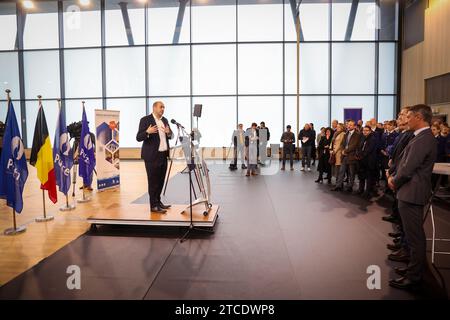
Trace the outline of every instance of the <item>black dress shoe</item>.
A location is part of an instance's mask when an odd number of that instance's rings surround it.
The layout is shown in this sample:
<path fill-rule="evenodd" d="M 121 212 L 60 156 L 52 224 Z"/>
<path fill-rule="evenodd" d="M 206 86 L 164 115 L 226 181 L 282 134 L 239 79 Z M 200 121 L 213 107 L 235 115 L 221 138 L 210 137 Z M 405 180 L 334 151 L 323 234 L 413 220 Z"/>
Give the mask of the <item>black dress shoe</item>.
<path fill-rule="evenodd" d="M 387 244 L 387 248 L 392 251 L 397 251 L 401 249 L 402 247 L 401 243 L 398 243 L 394 244 Z"/>
<path fill-rule="evenodd" d="M 241 168 L 242 169 L 247 169 L 247 166 L 246 165 L 242 165 Z"/>
<path fill-rule="evenodd" d="M 388 216 L 382 217 L 382 220 L 393 223 L 395 223 L 399 224 L 400 222 L 398 218 L 392 215 L 390 215 Z"/>
<path fill-rule="evenodd" d="M 160 207 L 161 208 L 163 209 L 167 209 L 171 208 L 171 207 L 170 203 L 169 205 L 164 205 L 161 201 L 159 205 Z"/>
<path fill-rule="evenodd" d="M 165 213 L 168 211 L 164 209 L 159 206 L 154 206 L 156 207 L 152 207 L 151 210 L 152 213 Z"/>
<path fill-rule="evenodd" d="M 399 250 L 399 251 L 392 253 L 388 255 L 388 259 L 392 261 L 400 262 L 404 262 L 408 263 L 410 261 L 410 257 L 408 253 L 407 255 L 403 250 Z"/>
<path fill-rule="evenodd" d="M 389 285 L 395 288 L 406 290 L 416 290 L 420 288 L 421 284 L 421 282 L 412 281 L 406 277 L 402 277 L 397 279 L 392 279 L 389 281 Z"/>
<path fill-rule="evenodd" d="M 323 179 L 321 178 L 317 178 L 319 179 L 315 180 L 316 183 L 322 183 Z"/>
<path fill-rule="evenodd" d="M 394 267 L 394 272 L 403 277 L 406 276 L 407 272 L 407 267 Z"/>
<path fill-rule="evenodd" d="M 401 237 L 402 235 L 402 233 L 400 232 L 390 232 L 388 235 L 391 237 L 396 238 Z"/>
<path fill-rule="evenodd" d="M 367 200 L 370 200 L 372 197 L 371 193 L 367 192 L 363 192 L 361 195 L 361 197 Z"/>

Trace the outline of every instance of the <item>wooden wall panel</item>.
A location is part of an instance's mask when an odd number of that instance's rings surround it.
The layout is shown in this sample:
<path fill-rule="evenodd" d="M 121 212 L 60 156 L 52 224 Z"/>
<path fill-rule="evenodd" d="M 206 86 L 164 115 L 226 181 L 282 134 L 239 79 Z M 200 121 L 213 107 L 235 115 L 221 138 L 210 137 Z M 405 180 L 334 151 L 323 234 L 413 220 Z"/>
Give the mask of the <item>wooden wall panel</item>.
<path fill-rule="evenodd" d="M 401 106 L 413 105 L 415 104 L 424 103 L 424 88 L 423 65 L 423 42 L 403 51 L 402 72 L 401 104 Z"/>
<path fill-rule="evenodd" d="M 425 12 L 425 29 L 424 52 L 424 58 L 423 71 L 424 79 L 430 78 L 450 72 L 450 1 L 446 0 L 429 0 L 429 6 Z"/>

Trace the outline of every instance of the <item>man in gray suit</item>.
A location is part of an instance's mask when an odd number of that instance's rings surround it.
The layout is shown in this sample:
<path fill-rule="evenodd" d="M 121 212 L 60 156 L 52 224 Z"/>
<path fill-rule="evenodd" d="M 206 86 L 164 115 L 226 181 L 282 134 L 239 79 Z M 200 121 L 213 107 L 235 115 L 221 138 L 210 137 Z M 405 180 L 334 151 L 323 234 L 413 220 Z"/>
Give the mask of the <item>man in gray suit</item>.
<path fill-rule="evenodd" d="M 398 268 L 394 270 L 402 277 L 388 282 L 393 287 L 410 290 L 418 287 L 422 280 L 426 265 L 426 239 L 423 227 L 424 208 L 430 198 L 432 189 L 431 184 L 431 177 L 437 151 L 436 142 L 431 131 L 430 126 L 432 118 L 432 112 L 430 107 L 425 105 L 417 105 L 412 107 L 408 113 L 408 125 L 410 130 L 414 131 L 414 136 L 410 141 L 404 150 L 396 172 L 388 180 L 388 184 L 391 189 L 397 191 L 396 196 L 398 200 L 398 207 L 410 253 L 410 261 L 407 268 Z"/>

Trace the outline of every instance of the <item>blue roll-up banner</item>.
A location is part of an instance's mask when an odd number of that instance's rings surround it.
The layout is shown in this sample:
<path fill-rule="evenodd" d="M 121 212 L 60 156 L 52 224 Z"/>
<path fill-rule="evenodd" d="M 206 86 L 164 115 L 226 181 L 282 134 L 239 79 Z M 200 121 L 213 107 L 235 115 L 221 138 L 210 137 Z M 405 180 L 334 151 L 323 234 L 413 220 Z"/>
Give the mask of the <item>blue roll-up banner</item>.
<path fill-rule="evenodd" d="M 97 174 L 97 187 L 99 191 L 111 188 L 118 187 L 120 184 L 120 166 L 119 149 L 120 116 L 120 112 L 113 110 L 95 110 L 96 138 L 96 158 L 97 162 L 96 166 Z"/>

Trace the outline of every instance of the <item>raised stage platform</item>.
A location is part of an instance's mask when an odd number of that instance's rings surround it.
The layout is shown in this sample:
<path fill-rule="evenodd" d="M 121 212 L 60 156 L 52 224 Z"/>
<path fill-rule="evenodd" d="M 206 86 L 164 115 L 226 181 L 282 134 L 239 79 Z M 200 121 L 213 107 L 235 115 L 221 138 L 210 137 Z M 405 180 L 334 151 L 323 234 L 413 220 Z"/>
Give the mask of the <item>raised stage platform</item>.
<path fill-rule="evenodd" d="M 93 225 L 128 225 L 151 226 L 176 226 L 187 227 L 191 224 L 189 207 L 185 205 L 173 205 L 165 214 L 151 213 L 149 211 L 149 206 L 142 204 L 132 204 L 126 208 L 112 208 L 107 211 L 101 211 L 94 214 L 86 220 Z M 213 228 L 218 217 L 219 205 L 213 205 L 207 216 L 204 216 L 204 205 L 198 205 L 193 207 L 193 223 L 194 227 Z"/>

